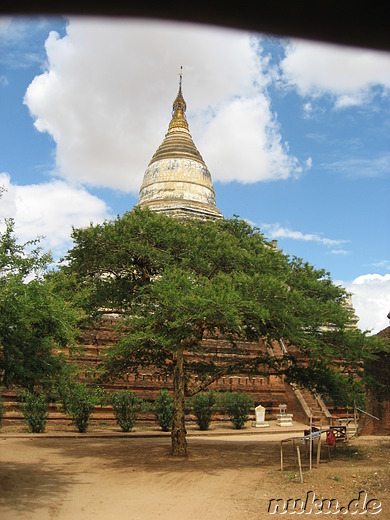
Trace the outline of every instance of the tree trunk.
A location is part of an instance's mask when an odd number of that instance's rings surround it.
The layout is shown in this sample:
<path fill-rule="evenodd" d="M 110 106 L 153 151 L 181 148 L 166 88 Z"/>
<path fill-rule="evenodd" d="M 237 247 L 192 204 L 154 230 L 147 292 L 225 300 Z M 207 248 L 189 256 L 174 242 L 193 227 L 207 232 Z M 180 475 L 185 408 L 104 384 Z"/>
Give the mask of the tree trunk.
<path fill-rule="evenodd" d="M 174 410 L 171 436 L 172 444 L 172 455 L 176 456 L 187 457 L 187 447 L 185 421 L 185 410 L 184 403 L 185 389 L 184 366 L 183 348 L 180 346 L 176 353 L 173 361 L 174 365 L 173 377 L 174 395 Z"/>

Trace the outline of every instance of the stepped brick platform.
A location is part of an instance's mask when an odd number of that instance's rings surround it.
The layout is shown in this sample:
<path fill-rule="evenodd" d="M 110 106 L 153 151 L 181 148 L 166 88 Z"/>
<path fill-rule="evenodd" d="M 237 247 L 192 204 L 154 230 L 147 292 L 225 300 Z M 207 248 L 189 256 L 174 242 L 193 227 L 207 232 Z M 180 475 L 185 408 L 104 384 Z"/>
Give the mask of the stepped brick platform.
<path fill-rule="evenodd" d="M 266 420 L 276 420 L 280 402 L 287 402 L 289 409 L 299 417 L 303 418 L 301 406 L 287 384 L 277 375 L 269 373 L 265 376 L 251 376 L 245 373 L 222 376 L 207 388 L 222 391 L 244 391 L 253 397 L 255 405 L 262 404 L 266 409 Z M 114 344 L 118 333 L 115 329 L 116 319 L 106 318 L 98 328 L 85 330 L 80 342 L 81 352 L 72 358 L 87 372 L 92 370 L 103 359 L 107 349 Z M 240 358 L 251 359 L 266 348 L 262 342 L 238 342 L 238 349 L 233 348 L 231 344 L 227 341 L 211 338 L 205 338 L 202 343 L 202 356 L 187 355 L 185 360 L 195 362 L 202 359 L 212 359 L 221 365 L 228 364 L 234 359 Z M 121 378 L 104 385 L 105 390 L 112 391 L 126 388 L 138 393 L 142 398 L 151 401 L 155 399 L 162 387 L 172 392 L 172 382 L 169 378 L 153 375 L 153 368 L 141 370 L 138 374 L 128 373 Z M 276 356 L 283 356 L 280 346 L 276 344 L 274 348 Z M 196 385 L 196 376 L 193 381 Z M 103 411 L 99 414 L 104 415 Z"/>
<path fill-rule="evenodd" d="M 210 385 L 209 389 L 224 391 L 244 391 L 253 397 L 255 405 L 262 404 L 266 409 L 266 420 L 276 420 L 279 404 L 283 402 L 288 404 L 288 409 L 298 418 L 303 417 L 301 407 L 299 403 L 287 384 L 277 375 L 270 373 L 265 376 L 251 376 L 243 374 L 228 375 L 221 377 Z M 81 371 L 81 380 L 89 380 L 94 378 L 98 366 L 104 358 L 108 348 L 117 342 L 119 332 L 116 328 L 117 320 L 111 317 L 106 317 L 97 326 L 85 329 L 80 338 L 77 348 L 67 351 L 66 354 L 69 360 L 77 363 Z M 120 378 L 101 386 L 109 392 L 127 389 L 135 392 L 142 398 L 152 402 L 157 396 L 162 388 L 172 391 L 172 382 L 169 378 L 153 375 L 153 368 L 141 370 L 138 374 L 129 373 Z M 238 352 L 226 341 L 207 338 L 202 343 L 204 354 L 199 359 L 212 358 L 222 365 L 237 357 L 252 358 L 261 350 L 266 348 L 261 342 L 240 342 Z M 15 390 L 4 390 L 3 397 L 5 408 L 5 420 L 22 420 L 22 414 L 18 404 Z M 111 406 L 97 407 L 91 419 L 94 422 L 113 422 L 114 418 Z M 67 419 L 53 402 L 49 409 L 49 422 L 53 421 L 60 422 Z M 155 420 L 151 414 L 147 414 L 139 418 L 146 423 Z M 195 361 L 199 358 L 192 355 L 187 355 L 187 361 Z M 276 355 L 283 355 L 278 345 Z M 216 416 L 216 420 L 225 421 L 228 419 Z M 190 422 L 195 417 L 189 416 Z"/>
<path fill-rule="evenodd" d="M 260 404 L 266 408 L 265 421 L 275 421 L 279 412 L 279 405 L 283 403 L 287 404 L 287 412 L 293 414 L 294 420 L 307 423 L 309 418 L 307 411 L 309 407 L 313 409 L 313 423 L 330 424 L 323 418 L 317 402 L 311 401 L 314 397 L 310 393 L 305 391 L 304 398 L 309 404 L 303 406 L 292 387 L 276 374 L 270 372 L 262 376 L 253 376 L 244 373 L 222 376 L 207 388 L 222 391 L 244 391 L 252 397 L 256 406 Z M 87 381 L 97 377 L 97 368 L 104 359 L 108 348 L 116 343 L 119 334 L 116 317 L 105 316 L 96 326 L 84 330 L 76 348 L 66 352 L 68 359 L 77 363 L 81 371 L 81 380 Z M 105 390 L 111 392 L 127 389 L 137 393 L 140 397 L 151 402 L 157 397 L 161 389 L 173 390 L 172 380 L 162 376 L 156 376 L 152 368 L 140 370 L 138 374 L 130 373 L 102 385 Z M 205 338 L 202 345 L 204 354 L 196 356 L 187 354 L 187 361 L 195 362 L 199 359 L 212 359 L 222 366 L 238 358 L 252 359 L 261 351 L 265 351 L 266 347 L 262 342 L 239 342 L 239 350 L 234 349 L 228 341 L 211 338 Z M 15 390 L 9 389 L 3 392 L 6 421 L 19 421 L 23 419 Z M 97 406 L 91 418 L 92 423 L 114 423 L 115 421 L 111 406 Z M 49 409 L 49 422 L 62 422 L 69 420 L 53 402 Z M 144 424 L 153 424 L 155 418 L 149 413 L 139 417 Z M 274 355 L 282 357 L 283 353 L 279 343 L 273 346 Z M 215 415 L 214 420 L 223 423 L 229 420 L 226 416 Z M 186 419 L 191 422 L 196 418 L 190 415 Z M 344 416 L 344 410 L 339 410 L 337 415 Z M 192 381 L 196 384 L 196 378 Z"/>

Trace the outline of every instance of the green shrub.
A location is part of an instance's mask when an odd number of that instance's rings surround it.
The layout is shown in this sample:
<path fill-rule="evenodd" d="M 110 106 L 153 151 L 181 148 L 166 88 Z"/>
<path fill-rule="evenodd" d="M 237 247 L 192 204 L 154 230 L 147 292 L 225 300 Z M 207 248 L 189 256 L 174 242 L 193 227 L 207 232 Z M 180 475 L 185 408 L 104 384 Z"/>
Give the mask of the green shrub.
<path fill-rule="evenodd" d="M 164 390 L 160 390 L 159 396 L 156 398 L 152 407 L 152 410 L 156 418 L 157 422 L 163 431 L 170 431 L 172 427 L 173 414 L 174 408 L 173 398 L 171 397 L 166 389 L 162 389 Z"/>
<path fill-rule="evenodd" d="M 48 402 L 47 397 L 43 394 L 39 395 L 28 391 L 21 393 L 22 405 L 21 405 L 24 418 L 28 425 L 29 431 L 33 433 L 39 433 L 44 432 L 48 416 Z"/>
<path fill-rule="evenodd" d="M 217 402 L 217 394 L 213 391 L 209 391 L 196 394 L 191 401 L 194 413 L 200 430 L 206 430 L 209 428 L 213 411 Z"/>
<path fill-rule="evenodd" d="M 135 424 L 138 414 L 139 413 L 147 410 L 147 404 L 134 393 L 126 390 L 113 393 L 110 397 L 110 401 L 112 405 L 114 414 L 118 425 L 119 425 L 123 432 L 128 432 L 132 430 Z"/>
<path fill-rule="evenodd" d="M 253 399 L 244 392 L 226 392 L 222 394 L 222 408 L 224 412 L 228 415 L 233 423 L 234 429 L 242 429 L 248 420 L 248 415 L 250 410 L 254 405 Z"/>
<path fill-rule="evenodd" d="M 95 406 L 99 403 L 99 399 L 94 390 L 90 388 L 85 384 L 81 383 L 72 383 L 61 389 L 60 395 L 62 403 L 62 407 L 65 413 L 70 416 L 78 432 L 83 433 L 87 431 L 90 416 L 94 410 Z"/>

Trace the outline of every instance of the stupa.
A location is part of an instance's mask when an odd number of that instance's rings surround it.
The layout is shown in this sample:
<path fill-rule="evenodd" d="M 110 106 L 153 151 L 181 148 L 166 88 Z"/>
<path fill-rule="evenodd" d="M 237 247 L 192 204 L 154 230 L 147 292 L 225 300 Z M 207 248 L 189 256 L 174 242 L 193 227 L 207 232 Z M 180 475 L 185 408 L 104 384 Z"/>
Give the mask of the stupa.
<path fill-rule="evenodd" d="M 215 194 L 210 173 L 190 134 L 188 122 L 185 114 L 187 106 L 182 93 L 182 72 L 180 72 L 179 91 L 173 104 L 172 117 L 165 138 L 153 156 L 145 172 L 139 195 L 138 206 L 147 207 L 153 211 L 181 219 L 194 218 L 202 220 L 217 219 L 223 218 L 222 213 L 217 209 L 215 201 Z"/>

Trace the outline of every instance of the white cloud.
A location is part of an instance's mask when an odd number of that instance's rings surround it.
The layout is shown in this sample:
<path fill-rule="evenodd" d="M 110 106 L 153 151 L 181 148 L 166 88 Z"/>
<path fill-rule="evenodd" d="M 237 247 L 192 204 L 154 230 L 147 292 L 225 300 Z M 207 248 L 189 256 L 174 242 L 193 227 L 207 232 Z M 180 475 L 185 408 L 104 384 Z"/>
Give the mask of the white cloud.
<path fill-rule="evenodd" d="M 21 242 L 25 242 L 41 236 L 45 237 L 42 243 L 45 250 L 51 249 L 56 258 L 63 254 L 71 244 L 70 236 L 72 227 L 81 227 L 89 225 L 91 221 L 95 223 L 103 221 L 108 214 L 108 209 L 103 201 L 90 194 L 83 188 L 71 186 L 63 181 L 57 180 L 42 184 L 35 184 L 23 186 L 12 184 L 9 174 L 0 172 L 0 186 L 6 188 L 0 200 L 0 218 L 15 218 L 15 232 Z M 0 220 L 0 225 L 4 224 Z"/>
<path fill-rule="evenodd" d="M 317 233 L 304 233 L 300 231 L 295 231 L 276 223 L 272 224 L 261 224 L 261 230 L 265 232 L 267 236 L 271 239 L 277 239 L 284 238 L 309 242 L 314 242 L 319 243 L 326 246 L 335 246 L 343 244 L 347 242 L 347 240 L 336 239 L 332 239 L 324 237 Z M 333 250 L 332 252 L 334 253 L 337 251 Z"/>
<path fill-rule="evenodd" d="M 303 105 L 304 117 L 309 118 L 310 118 L 313 111 L 313 107 L 311 102 L 307 102 Z"/>
<path fill-rule="evenodd" d="M 388 53 L 363 49 L 357 49 L 321 43 L 316 43 L 296 40 L 287 44 L 285 49 L 286 55 L 281 64 L 282 77 L 286 83 L 295 87 L 301 96 L 309 96 L 314 98 L 325 94 L 329 94 L 334 97 L 336 108 L 342 108 L 369 103 L 374 93 L 373 86 L 378 85 L 388 93 L 390 86 L 390 57 Z M 312 109 L 311 105 L 306 103 L 305 108 L 306 114 Z"/>
<path fill-rule="evenodd" d="M 177 92 L 179 66 L 184 68 L 183 93 L 188 105 L 187 113 L 194 140 L 210 169 L 214 180 L 248 182 L 284 178 L 300 172 L 299 161 L 289 153 L 287 144 L 283 142 L 278 123 L 265 90 L 269 80 L 266 61 L 259 58 L 256 43 L 248 33 L 201 26 L 134 20 L 71 19 L 64 39 L 52 32 L 46 42 L 48 67 L 45 73 L 35 78 L 28 88 L 25 98 L 38 130 L 50 132 L 56 142 L 58 175 L 73 182 L 137 192 L 148 162 L 167 131 L 172 103 Z"/>
<path fill-rule="evenodd" d="M 313 161 L 311 157 L 308 157 L 308 158 L 305 162 L 306 169 L 308 170 L 312 168 Z"/>
<path fill-rule="evenodd" d="M 388 271 L 390 271 L 390 261 L 389 259 L 386 259 L 379 261 L 372 264 L 374 268 L 383 268 L 387 270 Z"/>
<path fill-rule="evenodd" d="M 248 99 L 237 99 L 230 102 L 220 109 L 217 116 L 211 121 L 199 141 L 202 152 L 208 165 L 213 173 L 213 179 L 225 182 L 236 180 L 245 183 L 268 180 L 285 179 L 293 174 L 299 174 L 302 170 L 297 161 L 294 157 L 289 156 L 287 145 L 282 142 L 278 126 L 270 110 L 269 101 L 264 95 L 259 94 Z"/>
<path fill-rule="evenodd" d="M 15 40 L 16 38 L 16 32 L 14 29 L 15 26 L 12 23 L 12 17 L 10 16 L 0 16 L 0 35 L 1 41 L 3 45 L 8 41 Z"/>
<path fill-rule="evenodd" d="M 370 330 L 375 334 L 390 325 L 387 315 L 390 310 L 390 274 L 381 275 L 379 274 L 366 274 L 358 277 L 349 283 L 341 283 L 352 295 L 352 301 L 357 315 L 360 319 L 358 325 L 361 330 Z"/>
<path fill-rule="evenodd" d="M 350 253 L 346 250 L 342 249 L 335 249 L 331 251 L 331 254 L 343 256 L 346 256 Z"/>
<path fill-rule="evenodd" d="M 0 63 L 4 64 L 8 67 L 15 69 L 23 69 L 41 63 L 44 58 L 43 51 L 39 36 L 47 32 L 49 27 L 53 25 L 53 20 L 49 17 L 34 17 L 33 22 L 31 18 L 20 16 L 14 17 L 0 17 L 0 45 L 1 49 L 0 56 Z"/>
<path fill-rule="evenodd" d="M 390 153 L 385 153 L 378 157 L 370 157 L 369 159 L 359 158 L 349 158 L 342 160 L 331 162 L 333 163 L 323 164 L 323 167 L 327 169 L 352 178 L 360 178 L 364 177 L 368 178 L 379 177 L 385 177 L 389 176 L 390 170 Z"/>

